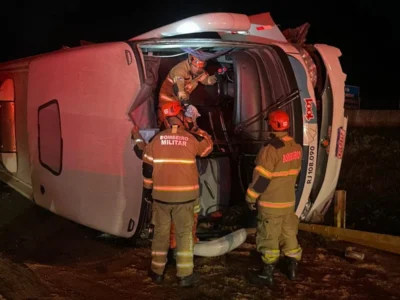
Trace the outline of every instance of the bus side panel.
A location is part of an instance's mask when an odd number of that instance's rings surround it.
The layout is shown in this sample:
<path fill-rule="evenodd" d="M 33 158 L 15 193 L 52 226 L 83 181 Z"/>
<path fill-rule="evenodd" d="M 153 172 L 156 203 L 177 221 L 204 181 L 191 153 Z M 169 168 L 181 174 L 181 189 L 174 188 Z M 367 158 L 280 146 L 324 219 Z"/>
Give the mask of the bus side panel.
<path fill-rule="evenodd" d="M 29 146 L 31 153 L 33 190 L 36 203 L 52 212 L 89 227 L 118 236 L 131 237 L 135 233 L 140 215 L 142 199 L 142 162 L 133 154 L 130 133 L 132 125 L 126 113 L 133 103 L 140 88 L 140 83 L 137 64 L 131 49 L 127 43 L 118 42 L 74 48 L 44 56 L 32 61 L 29 68 L 28 103 Z"/>

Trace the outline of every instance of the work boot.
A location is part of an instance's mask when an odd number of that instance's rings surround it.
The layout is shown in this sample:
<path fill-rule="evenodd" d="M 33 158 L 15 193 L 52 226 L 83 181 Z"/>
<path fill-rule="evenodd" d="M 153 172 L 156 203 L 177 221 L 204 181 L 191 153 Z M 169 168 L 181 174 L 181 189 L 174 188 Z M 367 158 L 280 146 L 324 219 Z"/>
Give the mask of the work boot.
<path fill-rule="evenodd" d="M 192 274 L 188 276 L 180 277 L 179 284 L 180 286 L 184 287 L 188 287 L 195 286 L 199 283 L 200 279 L 200 277 L 198 273 L 193 272 Z"/>
<path fill-rule="evenodd" d="M 295 258 L 287 257 L 286 257 L 287 275 L 290 280 L 295 280 L 296 276 L 296 274 L 298 262 Z"/>
<path fill-rule="evenodd" d="M 250 282 L 254 284 L 261 284 L 271 286 L 274 284 L 274 273 L 275 265 L 273 264 L 264 264 L 264 266 L 261 272 L 257 274 L 251 274 L 250 278 Z"/>
<path fill-rule="evenodd" d="M 158 284 L 163 282 L 164 278 L 164 276 L 162 275 L 160 275 L 151 270 L 149 270 L 148 275 L 152 280 L 153 282 Z"/>

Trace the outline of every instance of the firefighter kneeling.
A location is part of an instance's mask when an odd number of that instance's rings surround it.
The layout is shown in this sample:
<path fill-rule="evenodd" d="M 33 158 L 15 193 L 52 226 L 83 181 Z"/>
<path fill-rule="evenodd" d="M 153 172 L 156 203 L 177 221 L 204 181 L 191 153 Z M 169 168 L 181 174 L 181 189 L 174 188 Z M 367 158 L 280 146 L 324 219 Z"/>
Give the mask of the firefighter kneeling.
<path fill-rule="evenodd" d="M 255 274 L 250 278 L 253 283 L 263 283 L 273 285 L 273 274 L 275 266 L 280 256 L 280 246 L 285 257 L 289 280 L 294 280 L 296 273 L 297 263 L 301 258 L 302 250 L 297 241 L 297 236 L 299 220 L 295 213 L 295 183 L 301 168 L 302 152 L 302 147 L 294 141 L 292 137 L 288 136 L 289 118 L 285 111 L 278 110 L 270 113 L 268 117 L 268 124 L 273 130 L 270 139 L 257 155 L 255 168 L 252 182 L 247 189 L 246 200 L 251 210 L 256 210 L 256 203 L 258 199 L 257 234 L 256 242 L 257 251 L 261 253 L 264 266 L 260 274 Z"/>
<path fill-rule="evenodd" d="M 157 134 L 145 148 L 143 156 L 144 189 L 152 190 L 153 206 L 152 222 L 154 226 L 154 233 L 152 245 L 152 258 L 150 275 L 155 282 L 162 282 L 170 241 L 171 222 L 175 224 L 177 248 L 176 257 L 177 277 L 180 277 L 180 286 L 191 286 L 197 283 L 199 274 L 193 273 L 193 242 L 192 229 L 194 221 L 194 212 L 196 200 L 199 196 L 199 176 L 196 164 L 196 156 L 206 157 L 212 150 L 213 146 L 211 138 L 207 133 L 199 128 L 195 135 L 185 130 L 183 110 L 179 102 L 174 101 L 164 104 L 161 110 L 164 120 L 167 129 Z"/>
<path fill-rule="evenodd" d="M 160 127 L 163 122 L 163 116 L 161 110 L 163 104 L 173 101 L 180 101 L 185 106 L 189 105 L 189 98 L 191 93 L 195 90 L 199 83 L 206 85 L 214 85 L 217 81 L 217 77 L 214 75 L 210 75 L 204 70 L 206 62 L 190 54 L 189 53 L 188 59 L 179 63 L 172 68 L 163 82 L 160 90 L 158 107 L 159 105 L 158 114 L 157 112 L 159 125 Z"/>

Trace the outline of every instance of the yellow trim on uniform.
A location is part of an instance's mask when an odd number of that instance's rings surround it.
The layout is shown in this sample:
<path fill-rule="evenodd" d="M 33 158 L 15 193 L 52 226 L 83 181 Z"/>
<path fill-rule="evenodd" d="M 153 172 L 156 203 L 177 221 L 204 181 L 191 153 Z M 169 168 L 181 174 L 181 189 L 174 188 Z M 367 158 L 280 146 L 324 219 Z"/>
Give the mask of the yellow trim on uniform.
<path fill-rule="evenodd" d="M 272 173 L 272 176 L 275 177 L 284 177 L 294 175 L 292 176 L 297 176 L 299 174 L 300 170 L 301 169 L 291 169 L 287 171 L 281 171 Z"/>
<path fill-rule="evenodd" d="M 295 203 L 294 201 L 288 202 L 274 202 L 260 201 L 259 204 L 261 207 L 270 208 L 286 208 L 291 207 L 295 205 Z"/>
<path fill-rule="evenodd" d="M 147 161 L 153 162 L 154 158 L 146 154 L 145 155 L 144 153 L 143 158 L 149 160 Z"/>
<path fill-rule="evenodd" d="M 153 163 L 167 163 L 184 164 L 192 164 L 196 163 L 196 160 L 180 159 L 155 159 L 154 158 Z"/>
<path fill-rule="evenodd" d="M 248 187 L 246 194 L 251 198 L 255 200 L 259 197 L 260 194 L 254 191 L 253 189 L 249 188 Z"/>
<path fill-rule="evenodd" d="M 293 138 L 288 136 L 285 136 L 281 138 L 283 141 L 289 141 L 293 140 Z"/>
<path fill-rule="evenodd" d="M 284 177 L 294 175 L 298 175 L 300 171 L 300 169 L 291 169 L 287 171 L 270 172 L 258 164 L 255 169 L 257 171 L 264 177 L 271 179 L 275 177 Z"/>
<path fill-rule="evenodd" d="M 194 212 L 195 214 L 199 213 L 201 209 L 200 204 L 198 204 L 194 206 Z"/>
<path fill-rule="evenodd" d="M 261 258 L 262 258 L 262 261 L 266 264 L 272 264 L 276 262 L 279 258 L 280 254 L 280 250 L 276 249 L 277 250 L 273 249 L 275 250 L 265 250 Z"/>
<path fill-rule="evenodd" d="M 286 256 L 294 258 L 297 260 L 300 260 L 302 256 L 302 250 L 300 246 L 295 249 L 288 251 L 284 253 L 285 255 Z"/>
<path fill-rule="evenodd" d="M 188 186 L 154 186 L 153 188 L 154 190 L 165 191 L 190 191 L 194 190 L 199 189 L 199 185 L 190 185 Z"/>
<path fill-rule="evenodd" d="M 200 155 L 202 158 L 212 147 L 210 144 Z"/>
<path fill-rule="evenodd" d="M 153 180 L 148 178 L 145 178 L 143 179 L 144 183 L 149 184 L 153 184 Z"/>
<path fill-rule="evenodd" d="M 273 173 L 267 170 L 266 169 L 259 165 L 257 165 L 255 169 L 257 171 L 263 176 L 267 178 L 271 179 L 273 175 Z"/>
<path fill-rule="evenodd" d="M 177 256 L 188 257 L 193 257 L 193 252 L 191 251 L 177 251 Z"/>

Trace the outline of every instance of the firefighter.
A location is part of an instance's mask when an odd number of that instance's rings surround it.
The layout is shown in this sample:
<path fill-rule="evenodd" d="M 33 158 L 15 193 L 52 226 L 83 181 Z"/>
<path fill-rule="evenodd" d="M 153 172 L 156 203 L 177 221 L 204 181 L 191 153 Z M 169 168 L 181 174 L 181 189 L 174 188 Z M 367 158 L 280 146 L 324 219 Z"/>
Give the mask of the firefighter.
<path fill-rule="evenodd" d="M 191 105 L 185 108 L 184 120 L 184 124 L 187 130 L 188 130 L 195 134 L 198 129 L 196 119 L 201 116 L 195 106 Z M 143 158 L 143 152 L 146 146 L 146 143 L 139 131 L 139 128 L 135 123 L 132 129 L 132 138 L 135 142 L 134 150 L 137 157 L 142 160 Z M 193 243 L 200 242 L 196 235 L 198 220 L 198 215 L 200 211 L 200 205 L 199 198 L 195 199 L 194 214 L 194 221 L 192 233 L 193 235 Z M 176 243 L 175 228 L 174 223 L 171 224 L 170 241 L 170 249 L 176 249 Z"/>
<path fill-rule="evenodd" d="M 175 224 L 177 248 L 176 257 L 177 276 L 181 286 L 193 286 L 200 280 L 198 274 L 193 272 L 193 240 L 192 233 L 195 201 L 199 196 L 199 176 L 196 164 L 196 156 L 205 157 L 212 151 L 213 145 L 211 138 L 207 133 L 198 128 L 196 136 L 185 129 L 183 109 L 178 101 L 165 103 L 162 107 L 163 120 L 167 129 L 157 134 L 149 144 L 144 148 L 143 163 L 144 188 L 151 191 L 153 202 L 152 206 L 153 210 L 152 221 L 154 228 L 154 234 L 152 244 L 152 258 L 151 269 L 149 273 L 154 282 L 162 282 L 165 268 L 170 241 L 171 222 Z"/>
<path fill-rule="evenodd" d="M 301 168 L 302 152 L 302 147 L 298 144 L 288 135 L 289 119 L 287 113 L 281 110 L 277 110 L 270 113 L 267 120 L 272 132 L 268 141 L 258 154 L 255 161 L 256 165 L 253 174 L 253 179 L 246 192 L 246 200 L 251 211 L 258 208 L 257 223 L 257 234 L 256 241 L 257 251 L 261 253 L 261 257 L 264 264 L 261 273 L 253 275 L 250 279 L 253 283 L 262 283 L 273 286 L 273 272 L 280 255 L 280 247 L 285 257 L 286 269 L 289 279 L 295 280 L 297 264 L 301 258 L 302 250 L 297 241 L 297 236 L 299 220 L 295 212 L 295 183 Z"/>
<path fill-rule="evenodd" d="M 159 126 L 161 126 L 163 122 L 163 116 L 160 109 L 164 103 L 172 101 L 180 101 L 186 107 L 189 103 L 189 96 L 198 85 L 199 82 L 205 85 L 214 85 L 217 81 L 217 77 L 214 75 L 210 75 L 204 70 L 206 62 L 190 54 L 189 54 L 188 59 L 179 63 L 172 68 L 162 84 L 159 95 L 158 112 L 158 118 Z"/>
<path fill-rule="evenodd" d="M 185 109 L 184 117 L 186 128 L 191 132 L 196 133 L 198 130 L 197 122 L 196 119 L 201 116 L 198 111 L 196 107 L 192 105 L 188 105 Z M 200 211 L 200 205 L 199 198 L 195 199 L 194 214 L 194 221 L 192 233 L 193 235 L 193 240 L 194 244 L 200 241 L 196 235 L 198 220 L 198 215 Z M 171 224 L 170 239 L 170 249 L 176 250 L 176 234 L 175 227 L 174 223 Z M 175 251 L 174 254 L 177 252 Z"/>

